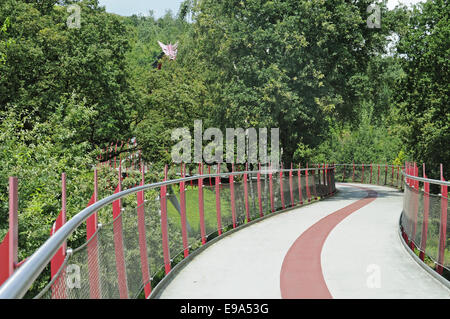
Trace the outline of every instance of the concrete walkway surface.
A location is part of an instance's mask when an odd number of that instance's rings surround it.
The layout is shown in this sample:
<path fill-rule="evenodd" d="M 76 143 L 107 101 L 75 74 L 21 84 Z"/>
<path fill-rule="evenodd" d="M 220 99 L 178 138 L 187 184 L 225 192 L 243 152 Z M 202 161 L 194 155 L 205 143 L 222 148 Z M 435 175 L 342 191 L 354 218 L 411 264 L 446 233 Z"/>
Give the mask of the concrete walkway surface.
<path fill-rule="evenodd" d="M 216 242 L 191 260 L 161 292 L 159 298 L 204 299 L 234 299 L 323 298 L 450 298 L 450 290 L 424 270 L 405 249 L 398 234 L 399 220 L 402 209 L 403 197 L 401 192 L 387 187 L 359 184 L 338 184 L 338 192 L 334 197 L 271 217 L 232 234 Z"/>

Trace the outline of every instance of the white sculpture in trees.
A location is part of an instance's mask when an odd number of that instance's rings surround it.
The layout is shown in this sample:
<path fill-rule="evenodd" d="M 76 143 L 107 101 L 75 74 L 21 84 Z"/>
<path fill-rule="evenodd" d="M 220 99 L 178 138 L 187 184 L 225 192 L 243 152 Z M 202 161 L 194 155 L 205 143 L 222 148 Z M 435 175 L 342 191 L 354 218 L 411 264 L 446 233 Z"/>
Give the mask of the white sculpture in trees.
<path fill-rule="evenodd" d="M 170 60 L 175 60 L 177 55 L 177 52 L 178 42 L 173 45 L 171 44 L 166 45 L 158 41 L 158 43 L 162 49 L 164 53 L 164 54 L 168 56 Z"/>

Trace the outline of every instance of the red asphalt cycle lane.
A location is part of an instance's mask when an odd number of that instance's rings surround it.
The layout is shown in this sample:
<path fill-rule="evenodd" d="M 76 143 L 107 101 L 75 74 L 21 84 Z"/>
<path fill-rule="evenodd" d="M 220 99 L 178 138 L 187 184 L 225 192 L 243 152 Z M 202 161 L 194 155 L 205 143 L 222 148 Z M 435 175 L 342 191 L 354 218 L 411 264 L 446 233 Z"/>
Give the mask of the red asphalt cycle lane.
<path fill-rule="evenodd" d="M 359 186 L 346 184 L 349 186 L 356 187 L 367 191 L 367 196 L 323 218 L 304 232 L 294 243 L 290 248 L 285 257 L 282 265 L 280 277 L 280 283 L 281 295 L 283 299 L 329 299 L 333 298 L 329 291 L 323 276 L 321 264 L 321 252 L 326 239 L 332 230 L 342 221 L 348 216 L 377 199 L 377 192 L 371 189 Z"/>

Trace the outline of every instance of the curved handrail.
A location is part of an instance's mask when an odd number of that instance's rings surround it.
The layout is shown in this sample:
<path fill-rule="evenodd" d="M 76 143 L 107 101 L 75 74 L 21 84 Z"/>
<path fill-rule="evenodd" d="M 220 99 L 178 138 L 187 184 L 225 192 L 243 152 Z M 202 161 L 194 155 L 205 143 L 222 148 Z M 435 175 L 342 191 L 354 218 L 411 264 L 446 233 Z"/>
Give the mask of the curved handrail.
<path fill-rule="evenodd" d="M 255 171 L 245 171 L 222 173 L 195 175 L 172 180 L 143 185 L 128 189 L 112 195 L 100 200 L 88 207 L 84 209 L 68 221 L 57 231 L 40 247 L 30 256 L 27 260 L 0 288 L 0 299 L 13 299 L 22 298 L 31 286 L 51 260 L 61 246 L 80 225 L 96 212 L 119 199 L 132 194 L 147 190 L 194 180 L 201 178 L 204 179 L 216 177 L 226 177 L 247 174 L 284 172 L 298 172 L 314 170 L 328 170 L 333 168 L 333 166 L 328 167 L 318 167 L 290 169 L 266 169 Z"/>
<path fill-rule="evenodd" d="M 426 183 L 441 185 L 446 186 L 450 186 L 450 182 L 449 181 L 445 181 L 432 179 L 420 177 L 415 176 L 407 174 L 404 170 L 402 170 L 402 174 L 403 174 L 405 178 L 407 178 L 418 181 Z"/>

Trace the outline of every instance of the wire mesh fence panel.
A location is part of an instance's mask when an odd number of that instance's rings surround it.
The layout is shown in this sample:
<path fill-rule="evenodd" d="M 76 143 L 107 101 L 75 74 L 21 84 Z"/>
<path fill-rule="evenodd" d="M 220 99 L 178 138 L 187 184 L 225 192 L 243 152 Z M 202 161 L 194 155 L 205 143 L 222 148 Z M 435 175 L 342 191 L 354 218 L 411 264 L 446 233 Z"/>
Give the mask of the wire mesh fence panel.
<path fill-rule="evenodd" d="M 265 215 L 271 212 L 270 192 L 270 188 L 269 175 L 266 173 L 261 173 L 260 177 L 261 189 L 261 203 L 263 214 Z"/>
<path fill-rule="evenodd" d="M 221 219 L 222 229 L 224 229 L 233 226 L 233 220 L 231 204 L 231 196 L 230 185 L 229 183 L 221 182 L 219 191 L 220 197 L 220 201 Z"/>
<path fill-rule="evenodd" d="M 414 242 L 416 247 L 420 247 L 421 243 L 422 233 L 422 226 L 424 214 L 423 197 L 423 192 L 421 191 L 413 190 L 412 198 L 413 204 L 413 223 L 412 236 L 414 236 L 410 239 Z"/>
<path fill-rule="evenodd" d="M 300 204 L 299 193 L 299 186 L 298 179 L 297 170 L 294 170 L 292 173 L 292 186 L 293 204 L 294 206 Z"/>
<path fill-rule="evenodd" d="M 249 213 L 251 220 L 254 220 L 260 217 L 259 204 L 258 195 L 257 174 L 248 174 L 247 185 L 248 183 L 248 199 Z"/>
<path fill-rule="evenodd" d="M 202 236 L 201 231 L 200 213 L 199 202 L 199 193 L 198 186 L 194 185 L 193 187 L 188 187 L 185 192 L 186 204 L 186 217 L 188 228 L 188 240 L 189 246 L 195 249 L 200 245 Z"/>
<path fill-rule="evenodd" d="M 425 254 L 430 257 L 433 261 L 438 262 L 439 258 L 439 249 L 441 217 L 441 196 L 434 194 L 429 194 L 429 218 L 427 224 L 427 229 L 425 245 Z M 447 260 L 447 265 L 442 265 L 449 269 L 449 265 L 450 257 L 448 251 L 448 240 L 449 236 L 447 231 L 447 250 L 446 254 Z M 447 229 L 449 226 L 447 222 Z"/>
<path fill-rule="evenodd" d="M 145 225 L 148 257 L 149 263 L 150 272 L 150 276 L 153 277 L 160 271 L 163 269 L 164 265 L 163 249 L 162 242 L 161 221 L 161 217 L 160 202 L 158 196 L 155 192 L 145 192 L 146 200 L 144 205 L 145 209 Z"/>
<path fill-rule="evenodd" d="M 272 175 L 273 194 L 274 208 L 275 211 L 282 209 L 281 196 L 281 192 L 280 185 L 281 181 L 280 180 L 280 176 L 279 172 L 274 172 Z"/>
<path fill-rule="evenodd" d="M 235 201 L 236 221 L 236 225 L 238 226 L 244 224 L 246 220 L 245 200 L 244 191 L 244 182 L 241 176 L 237 177 L 238 176 L 235 176 L 234 183 L 234 195 Z"/>
<path fill-rule="evenodd" d="M 167 205 L 167 217 L 168 237 L 169 245 L 170 259 L 174 259 L 184 252 L 182 237 L 182 230 L 181 213 L 180 198 L 179 185 L 170 185 L 167 189 L 166 201 Z"/>
<path fill-rule="evenodd" d="M 43 298 L 105 298 L 110 299 L 139 297 L 145 287 L 150 281 L 153 287 L 170 269 L 171 263 L 186 250 L 183 241 L 183 234 L 187 234 L 187 243 L 192 251 L 200 246 L 207 236 L 217 232 L 220 225 L 222 229 L 232 226 L 234 221 L 237 226 L 245 224 L 248 219 L 255 220 L 272 211 L 271 190 L 273 198 L 273 207 L 275 211 L 305 202 L 308 198 L 321 197 L 328 193 L 331 179 L 325 179 L 324 171 L 309 170 L 308 176 L 302 170 L 300 181 L 296 170 L 281 172 L 265 171 L 244 174 L 235 174 L 232 189 L 228 177 L 216 178 L 203 177 L 203 187 L 199 189 L 199 179 L 185 184 L 183 202 L 180 196 L 180 184 L 169 184 L 162 189 L 156 188 L 125 196 L 98 211 L 99 228 L 90 239 L 67 255 L 64 264 L 58 273 L 38 297 Z M 218 200 L 220 200 L 220 217 L 217 210 Z M 186 223 L 183 222 L 183 211 L 186 215 Z M 118 188 L 111 187 L 108 192 Z M 233 209 L 236 215 L 233 221 Z M 430 235 L 430 242 L 435 239 Z"/>
<path fill-rule="evenodd" d="M 282 172 L 283 193 L 284 207 L 287 208 L 292 206 L 291 195 L 291 189 L 289 176 L 289 172 Z"/>
<path fill-rule="evenodd" d="M 214 234 L 217 230 L 217 215 L 215 189 L 215 185 L 211 186 L 204 186 L 203 189 L 204 208 L 205 230 L 207 235 Z M 210 184 L 208 180 L 208 185 Z M 210 182 L 213 183 L 213 181 Z"/>

